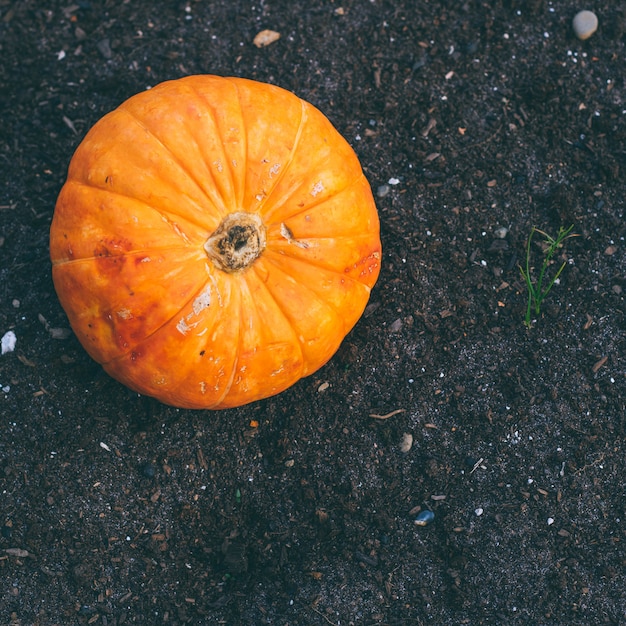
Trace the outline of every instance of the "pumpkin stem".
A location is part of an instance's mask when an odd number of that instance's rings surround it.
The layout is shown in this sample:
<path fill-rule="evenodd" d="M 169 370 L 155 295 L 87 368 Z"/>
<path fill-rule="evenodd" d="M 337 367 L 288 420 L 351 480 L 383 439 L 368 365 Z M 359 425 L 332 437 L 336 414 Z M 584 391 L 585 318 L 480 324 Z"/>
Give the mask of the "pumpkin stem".
<path fill-rule="evenodd" d="M 256 258 L 262 253 L 266 245 L 266 229 L 260 216 L 256 214 L 243 212 L 236 212 L 226 216 L 217 228 L 204 244 L 204 249 L 209 257 L 219 269 L 231 273 L 243 270 L 253 263 Z"/>

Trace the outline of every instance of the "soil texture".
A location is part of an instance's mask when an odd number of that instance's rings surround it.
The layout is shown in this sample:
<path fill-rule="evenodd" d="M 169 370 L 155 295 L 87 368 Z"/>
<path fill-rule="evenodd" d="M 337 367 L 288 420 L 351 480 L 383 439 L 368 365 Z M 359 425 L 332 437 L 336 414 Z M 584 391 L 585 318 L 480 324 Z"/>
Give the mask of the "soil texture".
<path fill-rule="evenodd" d="M 151 3 L 126 0 L 0 0 L 0 332 L 5 350 L 0 361 L 0 623 L 15 626 L 159 624 L 337 625 L 626 624 L 626 365 L 625 342 L 626 6 L 619 0 L 586 7 L 572 0 L 506 0 L 453 2 L 417 0 L 196 0 Z M 320 108 L 356 150 L 376 197 L 382 228 L 383 268 L 365 314 L 326 367 L 279 395 L 241 408 L 217 412 L 177 410 L 133 393 L 104 374 L 73 337 L 52 285 L 47 239 L 54 205 L 75 148 L 93 123 L 127 98 L 164 80 L 202 73 L 245 77 L 280 85 Z M 521 273 L 528 252 L 535 282 L 546 250 L 539 232 L 526 249 L 533 226 L 553 236 L 572 225 L 574 235 L 557 249 L 546 276 L 565 264 L 558 281 L 525 326 L 528 291 Z M 571 25 L 576 12 L 594 8 L 600 27 L 588 40 L 577 40 Z M 281 35 L 263 47 L 253 42 L 264 29 Z"/>

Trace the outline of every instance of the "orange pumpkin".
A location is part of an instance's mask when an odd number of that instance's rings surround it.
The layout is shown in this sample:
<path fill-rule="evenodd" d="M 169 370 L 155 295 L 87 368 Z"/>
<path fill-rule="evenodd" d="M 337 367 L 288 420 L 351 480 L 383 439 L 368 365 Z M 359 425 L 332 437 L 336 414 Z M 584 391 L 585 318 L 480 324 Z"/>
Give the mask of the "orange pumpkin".
<path fill-rule="evenodd" d="M 88 133 L 71 160 L 68 178 L 58 197 L 51 229 L 50 247 L 55 287 L 74 331 L 84 348 L 109 374 L 132 389 L 172 405 L 188 408 L 220 408 L 237 406 L 278 393 L 326 363 L 361 316 L 379 272 L 381 256 L 378 217 L 371 192 L 354 151 L 316 108 L 281 88 L 244 79 L 194 75 L 165 83 L 135 96 L 101 119 Z"/>

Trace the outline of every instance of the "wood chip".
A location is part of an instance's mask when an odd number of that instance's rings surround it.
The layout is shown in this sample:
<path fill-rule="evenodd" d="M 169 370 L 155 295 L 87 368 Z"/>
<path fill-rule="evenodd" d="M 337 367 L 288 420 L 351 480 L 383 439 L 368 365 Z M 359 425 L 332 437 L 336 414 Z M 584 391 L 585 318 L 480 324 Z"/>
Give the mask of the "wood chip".
<path fill-rule="evenodd" d="M 280 33 L 268 29 L 266 29 L 259 32 L 254 38 L 253 42 L 256 47 L 261 48 L 268 46 L 276 41 L 281 37 Z"/>
<path fill-rule="evenodd" d="M 434 118 L 430 118 L 428 123 L 426 127 L 423 129 L 421 133 L 422 137 L 426 137 L 429 135 L 430 131 L 434 129 L 436 127 L 437 123 L 437 122 Z"/>
<path fill-rule="evenodd" d="M 201 448 L 198 448 L 196 452 L 197 459 L 199 464 L 202 469 L 206 470 L 208 469 L 208 465 L 205 457 Z"/>
<path fill-rule="evenodd" d="M 597 373 L 602 366 L 604 366 L 608 359 L 608 356 L 605 356 L 601 358 L 593 365 L 592 369 L 593 373 Z"/>
<path fill-rule="evenodd" d="M 18 360 L 25 365 L 31 367 L 36 367 L 35 363 L 24 356 L 22 355 L 18 355 Z"/>
<path fill-rule="evenodd" d="M 70 337 L 72 333 L 71 329 L 67 328 L 57 328 L 49 327 L 48 331 L 51 337 L 51 338 L 59 340 L 64 340 Z"/>
<path fill-rule="evenodd" d="M 24 558 L 29 556 L 29 552 L 26 550 L 21 549 L 17 548 L 8 548 L 4 550 L 6 554 L 20 558 Z"/>
<path fill-rule="evenodd" d="M 75 135 L 79 134 L 78 133 L 72 120 L 67 117 L 68 116 L 63 116 L 62 118 L 64 123 L 67 125 L 74 134 Z"/>

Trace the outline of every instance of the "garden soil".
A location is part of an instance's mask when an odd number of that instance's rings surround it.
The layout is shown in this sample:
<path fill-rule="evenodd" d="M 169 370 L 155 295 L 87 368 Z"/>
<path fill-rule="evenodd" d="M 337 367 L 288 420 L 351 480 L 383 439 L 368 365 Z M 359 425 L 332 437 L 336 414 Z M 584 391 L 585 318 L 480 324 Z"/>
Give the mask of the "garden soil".
<path fill-rule="evenodd" d="M 626 624 L 626 358 L 625 351 L 626 9 L 622 1 L 583 4 L 570 0 L 506 0 L 454 2 L 415 0 L 225 0 L 140 3 L 129 0 L 0 0 L 0 334 L 6 338 L 0 368 L 0 623 L 15 626 L 159 624 L 295 625 Z M 72 152 L 93 123 L 128 97 L 165 80 L 200 73 L 241 76 L 280 85 L 319 107 L 354 148 L 374 191 L 381 221 L 382 271 L 365 313 L 328 365 L 277 396 L 236 409 L 215 412 L 178 410 L 132 392 L 105 375 L 72 335 L 51 280 L 47 233 Z M 534 286 L 547 252 L 539 229 L 552 236 L 572 225 L 572 233 L 547 266 L 546 281 L 564 264 L 561 276 L 526 326 L 527 286 L 520 271 L 528 257 Z M 600 27 L 587 41 L 577 39 L 571 27 L 575 13 L 594 8 Z M 261 48 L 253 42 L 260 31 L 274 30 L 281 38 Z"/>

